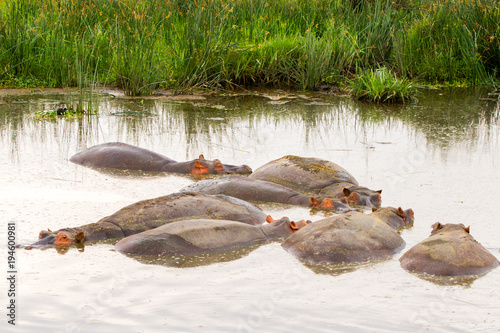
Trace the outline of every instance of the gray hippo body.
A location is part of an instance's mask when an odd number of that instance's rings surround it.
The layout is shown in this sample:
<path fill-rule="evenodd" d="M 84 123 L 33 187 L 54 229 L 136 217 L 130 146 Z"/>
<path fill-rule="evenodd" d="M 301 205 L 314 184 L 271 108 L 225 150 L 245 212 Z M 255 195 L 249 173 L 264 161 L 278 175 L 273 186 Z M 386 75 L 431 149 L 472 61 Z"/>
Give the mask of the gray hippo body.
<path fill-rule="evenodd" d="M 388 221 L 392 219 L 403 219 L 392 209 L 386 209 L 382 208 L 378 213 L 366 214 L 358 212 L 351 212 L 317 221 L 300 230 L 289 237 L 283 242 L 282 247 L 295 256 L 312 264 L 326 264 L 353 263 L 379 259 L 386 259 L 401 250 L 404 246 L 405 242 Z M 414 222 L 412 217 L 408 223 Z"/>
<path fill-rule="evenodd" d="M 98 145 L 91 147 L 72 156 L 69 160 L 74 163 L 89 167 L 123 169 L 162 172 L 169 172 L 195 174 L 248 174 L 252 172 L 251 168 L 246 165 L 237 166 L 235 165 L 223 164 L 218 160 L 207 160 L 201 155 L 195 160 L 183 162 L 178 162 L 165 156 L 146 149 L 124 143 L 116 142 L 111 142 Z"/>
<path fill-rule="evenodd" d="M 498 259 L 487 250 L 469 234 L 469 228 L 461 224 L 442 224 L 438 222 L 433 225 L 433 229 L 430 236 L 407 251 L 400 259 L 401 266 L 405 269 L 414 272 L 425 273 L 440 276 L 455 276 L 484 274 L 499 265 Z"/>
<path fill-rule="evenodd" d="M 124 238 L 115 245 L 115 250 L 121 253 L 132 255 L 146 255 L 161 256 L 190 255 L 220 252 L 242 247 L 246 247 L 255 244 L 267 242 L 274 239 L 285 237 L 304 226 L 305 222 L 296 223 L 285 218 L 262 225 L 254 226 L 233 221 L 223 220 L 210 220 L 204 219 L 185 221 L 178 221 L 150 230 Z"/>
<path fill-rule="evenodd" d="M 140 201 L 125 207 L 111 215 L 103 218 L 97 222 L 88 224 L 78 227 L 61 229 L 54 232 L 48 231 L 41 231 L 39 236 L 40 241 L 32 245 L 40 245 L 48 243 L 55 244 L 61 244 L 80 243 L 84 241 L 94 241 L 115 238 L 121 238 L 161 226 L 168 223 L 180 220 L 205 218 L 231 220 L 253 225 L 265 223 L 267 215 L 258 207 L 242 200 L 222 195 L 207 195 L 189 192 L 183 192 L 146 200 Z"/>
<path fill-rule="evenodd" d="M 244 176 L 231 175 L 204 180 L 189 185 L 180 191 L 192 191 L 207 194 L 224 194 L 244 200 L 252 202 L 270 202 L 294 205 L 298 205 L 306 207 L 319 208 L 331 210 L 341 213 L 351 210 L 347 204 L 337 199 L 333 200 L 330 198 L 316 198 L 300 193 L 281 185 L 270 182 L 252 179 Z"/>
<path fill-rule="evenodd" d="M 356 206 L 367 207 L 369 208 L 373 206 L 380 207 L 381 203 L 381 190 L 375 191 L 369 189 L 365 187 L 359 186 L 358 181 L 346 170 L 335 163 L 317 158 L 310 158 L 288 155 L 274 160 L 260 167 L 251 174 L 248 178 L 276 183 L 305 194 L 337 198 L 346 197 L 349 203 Z"/>

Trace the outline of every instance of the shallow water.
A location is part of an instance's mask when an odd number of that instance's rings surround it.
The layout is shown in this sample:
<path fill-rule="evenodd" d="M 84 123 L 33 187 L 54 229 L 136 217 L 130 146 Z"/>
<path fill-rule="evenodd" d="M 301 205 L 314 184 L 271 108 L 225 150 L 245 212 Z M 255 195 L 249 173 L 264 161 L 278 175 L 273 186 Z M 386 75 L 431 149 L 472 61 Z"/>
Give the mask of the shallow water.
<path fill-rule="evenodd" d="M 499 259 L 500 222 L 495 200 L 500 197 L 500 107 L 496 96 L 481 90 L 424 91 L 417 104 L 384 106 L 359 103 L 348 98 L 280 91 L 228 95 L 204 99 L 174 100 L 160 97 L 152 99 L 133 99 L 103 94 L 98 114 L 77 119 L 33 120 L 36 111 L 54 109 L 77 98 L 69 93 L 41 92 L 11 95 L 0 91 L 0 136 L 1 150 L 0 213 L 2 217 L 0 244 L 6 250 L 8 222 L 16 222 L 17 243 L 26 244 L 36 240 L 39 230 L 81 225 L 96 221 L 133 202 L 172 193 L 196 180 L 188 176 L 133 173 L 106 174 L 70 163 L 67 158 L 86 147 L 105 142 L 122 141 L 162 153 L 176 160 L 190 160 L 202 153 L 208 159 L 218 158 L 225 164 L 249 164 L 254 170 L 269 161 L 288 154 L 326 159 L 342 165 L 364 186 L 382 190 L 383 205 L 415 210 L 415 227 L 401 232 L 407 247 L 389 260 L 350 267 L 311 267 L 303 264 L 274 243 L 213 257 L 171 262 L 132 259 L 113 251 L 112 241 L 89 245 L 83 249 L 71 248 L 63 255 L 54 250 L 17 250 L 16 327 L 7 324 L 8 287 L 5 277 L 0 285 L 2 308 L 1 332 L 102 332 L 118 329 L 124 332 L 295 332 L 305 329 L 310 332 L 486 332 L 500 331 L 500 268 L 473 279 L 434 279 L 409 273 L 400 267 L 398 259 L 407 249 L 427 237 L 434 222 L 470 224 L 472 235 Z M 293 207 L 262 205 L 263 210 L 276 218 L 286 215 L 293 219 L 319 220 L 324 214 Z M 7 257 L 5 253 L 3 266 L 7 275 Z"/>

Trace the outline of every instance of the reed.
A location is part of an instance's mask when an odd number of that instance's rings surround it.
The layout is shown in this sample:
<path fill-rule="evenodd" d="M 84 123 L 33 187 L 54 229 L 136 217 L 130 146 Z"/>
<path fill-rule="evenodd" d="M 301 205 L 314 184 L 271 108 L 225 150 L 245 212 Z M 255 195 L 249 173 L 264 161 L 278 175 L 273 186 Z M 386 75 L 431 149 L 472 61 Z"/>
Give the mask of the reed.
<path fill-rule="evenodd" d="M 195 87 L 224 87 L 262 85 L 285 85 L 302 89 L 314 89 L 323 82 L 343 83 L 358 74 L 384 67 L 390 68 L 398 77 L 426 83 L 467 83 L 498 82 L 500 77 L 500 7 L 496 0 L 192 0 L 44 0 L 5 0 L 0 3 L 0 85 L 14 85 L 28 82 L 50 86 L 87 86 L 97 83 L 118 85 L 129 95 L 147 95 L 159 88 L 183 90 Z"/>
<path fill-rule="evenodd" d="M 350 81 L 350 88 L 354 96 L 359 99 L 374 102 L 398 102 L 415 101 L 417 93 L 416 86 L 411 81 L 406 78 L 398 78 L 389 70 L 385 66 L 376 70 L 368 70 L 363 72 Z"/>

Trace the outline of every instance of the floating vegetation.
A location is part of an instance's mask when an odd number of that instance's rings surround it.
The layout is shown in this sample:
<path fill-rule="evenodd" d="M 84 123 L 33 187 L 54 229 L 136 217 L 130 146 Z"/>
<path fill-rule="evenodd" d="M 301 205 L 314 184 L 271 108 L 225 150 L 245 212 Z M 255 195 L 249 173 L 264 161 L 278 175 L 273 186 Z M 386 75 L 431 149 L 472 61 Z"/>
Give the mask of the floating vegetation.
<path fill-rule="evenodd" d="M 37 119 L 45 119 L 68 118 L 72 118 L 81 117 L 87 113 L 86 111 L 81 109 L 77 108 L 70 107 L 69 109 L 67 108 L 59 108 L 55 110 L 51 110 L 37 111 L 35 114 L 34 118 Z"/>

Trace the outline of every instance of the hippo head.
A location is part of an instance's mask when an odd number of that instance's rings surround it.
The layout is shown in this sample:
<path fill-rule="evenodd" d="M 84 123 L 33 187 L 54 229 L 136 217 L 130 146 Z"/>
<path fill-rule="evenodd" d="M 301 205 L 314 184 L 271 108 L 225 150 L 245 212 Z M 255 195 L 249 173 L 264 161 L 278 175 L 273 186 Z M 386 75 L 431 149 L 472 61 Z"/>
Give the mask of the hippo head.
<path fill-rule="evenodd" d="M 468 233 L 470 233 L 470 225 L 469 227 L 465 227 L 462 223 L 458 224 L 444 224 L 444 225 L 439 222 L 437 222 L 432 225 L 432 228 L 431 235 L 433 235 L 439 232 L 446 231 L 458 230 L 462 230 Z"/>
<path fill-rule="evenodd" d="M 404 227 L 409 227 L 413 226 L 414 217 L 414 213 L 412 209 L 403 210 L 401 207 L 396 208 L 392 207 L 386 207 L 380 208 L 372 207 L 372 214 L 377 217 L 390 226 L 395 229 L 398 229 Z"/>
<path fill-rule="evenodd" d="M 382 201 L 381 196 L 382 190 L 374 191 L 364 187 L 353 186 L 348 188 L 343 188 L 342 193 L 345 198 L 347 198 L 347 203 L 351 206 L 374 207 L 380 207 Z"/>
<path fill-rule="evenodd" d="M 216 159 L 211 161 L 204 158 L 205 157 L 201 154 L 198 159 L 188 162 L 190 166 L 189 173 L 194 174 L 248 174 L 252 173 L 252 169 L 249 166 L 245 165 L 238 166 L 234 165 L 223 164 L 220 160 Z"/>
<path fill-rule="evenodd" d="M 296 222 L 290 221 L 288 217 L 283 217 L 278 220 L 274 220 L 269 214 L 266 218 L 266 222 L 269 224 L 262 229 L 268 238 L 273 238 L 286 237 L 290 235 L 311 223 L 308 219 L 307 221 L 303 220 Z"/>
<path fill-rule="evenodd" d="M 39 236 L 39 240 L 30 246 L 37 245 L 66 245 L 82 243 L 84 242 L 85 236 L 84 232 L 79 230 L 71 229 L 62 229 L 55 232 L 49 231 L 51 230 L 45 231 L 40 231 Z"/>
<path fill-rule="evenodd" d="M 321 209 L 330 210 L 334 211 L 338 213 L 343 213 L 348 212 L 352 210 L 348 204 L 346 198 L 338 199 L 334 200 L 330 198 L 326 198 L 322 200 L 318 200 L 318 199 L 314 197 L 310 197 L 310 205 L 312 208 L 316 208 Z"/>

